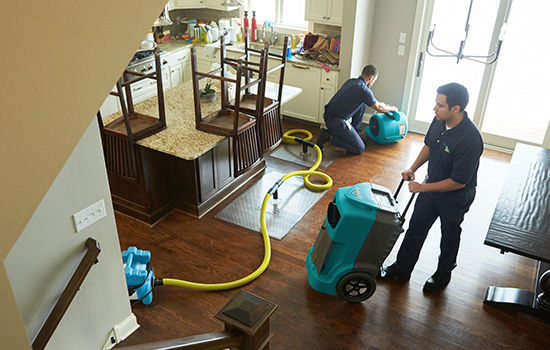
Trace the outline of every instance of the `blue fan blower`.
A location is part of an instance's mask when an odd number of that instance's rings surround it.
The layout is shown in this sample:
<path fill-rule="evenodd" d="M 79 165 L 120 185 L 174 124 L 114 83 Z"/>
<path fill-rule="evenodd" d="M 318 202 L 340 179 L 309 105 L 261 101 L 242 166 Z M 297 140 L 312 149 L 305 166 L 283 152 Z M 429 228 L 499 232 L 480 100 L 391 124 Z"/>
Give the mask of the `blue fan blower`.
<path fill-rule="evenodd" d="M 380 144 L 395 143 L 405 137 L 408 131 L 408 123 L 406 115 L 402 112 L 398 111 L 399 112 L 378 113 L 371 116 L 367 129 L 365 127 L 365 134 L 374 141 Z"/>

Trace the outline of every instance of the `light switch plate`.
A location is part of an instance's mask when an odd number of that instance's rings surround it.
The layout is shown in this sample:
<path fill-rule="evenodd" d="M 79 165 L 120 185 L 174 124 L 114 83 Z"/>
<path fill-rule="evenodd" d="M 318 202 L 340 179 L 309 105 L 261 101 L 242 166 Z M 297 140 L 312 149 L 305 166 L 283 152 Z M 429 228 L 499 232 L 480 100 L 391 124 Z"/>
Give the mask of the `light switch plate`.
<path fill-rule="evenodd" d="M 398 48 L 398 55 L 400 56 L 404 56 L 405 52 L 405 46 L 403 45 L 399 45 Z"/>
<path fill-rule="evenodd" d="M 406 33 L 402 32 L 401 31 L 399 38 L 399 43 L 405 43 L 406 41 Z"/>
<path fill-rule="evenodd" d="M 106 212 L 104 200 L 103 199 L 93 204 L 77 213 L 73 215 L 73 219 L 75 224 L 76 232 L 80 232 L 80 231 L 101 219 L 101 218 L 106 217 Z"/>

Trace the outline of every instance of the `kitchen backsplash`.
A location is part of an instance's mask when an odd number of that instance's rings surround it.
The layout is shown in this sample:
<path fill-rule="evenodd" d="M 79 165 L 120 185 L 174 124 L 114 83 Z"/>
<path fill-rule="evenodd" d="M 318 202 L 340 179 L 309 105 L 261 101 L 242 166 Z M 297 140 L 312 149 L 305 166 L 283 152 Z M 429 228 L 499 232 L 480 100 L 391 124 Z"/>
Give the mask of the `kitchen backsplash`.
<path fill-rule="evenodd" d="M 341 27 L 337 26 L 334 26 L 325 24 L 315 23 L 314 26 L 314 33 L 322 34 L 326 34 L 329 38 L 340 37 L 341 35 Z"/>
<path fill-rule="evenodd" d="M 190 17 L 199 21 L 203 20 L 209 23 L 213 21 L 217 22 L 222 18 L 228 18 L 239 17 L 239 11 L 238 9 L 231 11 L 222 11 L 210 9 L 176 9 L 169 12 L 170 19 L 175 23 L 170 26 L 170 32 L 174 35 L 179 35 L 184 34 L 185 28 L 186 30 L 186 25 L 180 25 L 176 23 L 178 17 L 184 18 L 188 18 Z"/>

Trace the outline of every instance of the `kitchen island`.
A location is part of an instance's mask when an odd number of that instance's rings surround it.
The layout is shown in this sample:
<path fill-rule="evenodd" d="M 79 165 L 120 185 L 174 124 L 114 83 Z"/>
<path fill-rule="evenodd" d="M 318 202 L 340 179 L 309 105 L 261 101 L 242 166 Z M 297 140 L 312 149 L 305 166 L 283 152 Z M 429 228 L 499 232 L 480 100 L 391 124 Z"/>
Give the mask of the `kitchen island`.
<path fill-rule="evenodd" d="M 114 208 L 119 211 L 145 222 L 152 224 L 174 209 L 179 209 L 199 218 L 237 190 L 251 186 L 262 174 L 265 169 L 265 160 L 263 159 L 245 173 L 235 178 L 233 168 L 233 160 L 231 143 L 227 137 L 206 133 L 196 129 L 192 82 L 187 82 L 164 92 L 166 120 L 166 129 L 136 142 L 134 149 L 137 170 L 134 178 L 121 176 L 107 166 Z M 134 105 L 135 111 L 149 116 L 158 117 L 158 102 L 156 96 Z M 284 85 L 282 103 L 286 103 L 301 93 L 301 89 Z M 219 97 L 215 103 L 201 103 L 203 116 L 211 113 L 220 108 Z M 266 97 L 276 98 L 278 91 L 278 84 L 268 83 L 266 89 Z M 123 115 L 121 111 L 102 118 L 105 125 Z"/>

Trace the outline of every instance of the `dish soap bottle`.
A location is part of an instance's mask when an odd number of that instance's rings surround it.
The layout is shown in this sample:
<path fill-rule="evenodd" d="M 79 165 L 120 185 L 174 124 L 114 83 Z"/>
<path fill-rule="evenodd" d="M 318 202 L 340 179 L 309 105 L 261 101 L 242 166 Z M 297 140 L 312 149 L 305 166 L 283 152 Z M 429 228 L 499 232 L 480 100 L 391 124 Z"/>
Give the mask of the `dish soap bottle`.
<path fill-rule="evenodd" d="M 252 42 L 256 42 L 257 40 L 257 26 L 256 15 L 256 11 L 252 11 L 253 13 L 253 17 L 251 21 L 251 40 Z"/>

